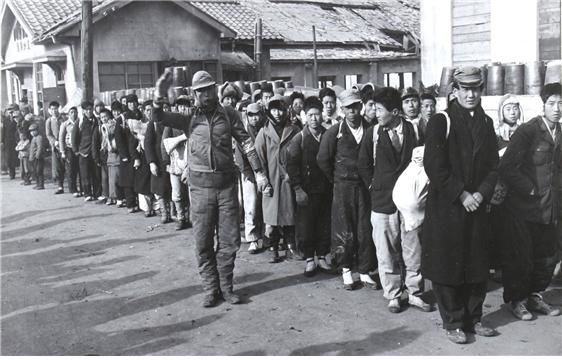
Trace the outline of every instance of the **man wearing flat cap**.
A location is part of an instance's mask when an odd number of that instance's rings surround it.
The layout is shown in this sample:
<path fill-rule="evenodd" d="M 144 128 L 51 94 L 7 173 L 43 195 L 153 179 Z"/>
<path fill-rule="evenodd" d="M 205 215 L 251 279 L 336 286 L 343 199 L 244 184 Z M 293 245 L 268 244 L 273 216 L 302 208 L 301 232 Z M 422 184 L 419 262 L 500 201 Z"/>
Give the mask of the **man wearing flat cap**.
<path fill-rule="evenodd" d="M 484 113 L 480 103 L 483 83 L 481 71 L 478 67 L 464 67 L 454 70 L 453 89 L 456 98 L 449 104 L 445 115 L 440 113 L 433 116 L 427 125 L 424 161 L 425 170 L 430 180 L 422 238 L 422 275 L 431 282 L 448 340 L 460 344 L 467 343 L 466 332 L 473 332 L 480 336 L 493 336 L 497 334 L 495 330 L 481 325 L 483 303 L 486 295 L 489 264 L 488 255 L 488 245 L 490 234 L 489 214 L 486 208 L 491 199 L 498 176 L 497 168 L 499 160 L 493 120 Z"/>
<path fill-rule="evenodd" d="M 233 291 L 233 273 L 236 254 L 240 247 L 239 214 L 235 168 L 232 151 L 232 138 L 242 145 L 243 150 L 256 174 L 256 181 L 261 191 L 269 186 L 252 140 L 244 128 L 238 113 L 230 107 L 223 107 L 219 104 L 216 83 L 208 72 L 198 71 L 193 75 L 192 86 L 197 105 L 186 114 L 164 113 L 159 105 L 172 83 L 172 74 L 167 70 L 158 80 L 156 84 L 153 118 L 155 122 L 161 121 L 163 125 L 183 130 L 191 142 L 190 156 L 188 165 L 191 202 L 191 214 L 196 245 L 196 252 L 200 275 L 206 292 L 203 302 L 204 307 L 215 307 L 221 298 L 232 304 L 237 304 L 242 301 Z M 213 234 L 218 227 L 216 251 Z"/>
<path fill-rule="evenodd" d="M 100 187 L 100 182 L 96 175 L 96 165 L 94 161 L 94 151 L 96 151 L 94 144 L 94 138 L 99 138 L 99 133 L 98 122 L 93 115 L 93 103 L 90 101 L 84 101 L 81 103 L 82 113 L 82 119 L 79 121 L 78 126 L 74 126 L 72 130 L 72 143 L 73 151 L 78 154 L 79 162 L 79 170 L 82 183 L 85 201 L 95 201 L 95 195 Z"/>
<path fill-rule="evenodd" d="M 562 115 L 561 83 L 552 83 L 544 86 L 540 94 L 543 102 L 544 115 L 540 115 L 519 126 L 511 138 L 499 167 L 501 177 L 506 183 L 508 190 L 504 205 L 507 213 L 502 246 L 503 289 L 503 298 L 516 318 L 530 321 L 533 317 L 529 311 L 552 316 L 560 315 L 560 309 L 546 303 L 540 293 L 549 286 L 556 263 L 557 226 L 560 222 L 561 212 L 561 170 L 562 166 L 561 143 L 562 137 L 560 120 Z"/>
<path fill-rule="evenodd" d="M 351 290 L 355 289 L 355 280 L 352 275 L 352 271 L 359 274 L 359 279 L 365 288 L 376 289 L 380 287 L 368 274 L 376 269 L 376 259 L 374 246 L 371 237 L 369 194 L 359 175 L 358 164 L 359 149 L 366 136 L 368 124 L 360 114 L 362 107 L 360 93 L 355 89 L 348 89 L 340 93 L 339 97 L 344 115 L 344 120 L 331 126 L 321 138 L 320 146 L 317 157 L 318 165 L 333 185 L 333 195 L 331 219 L 332 239 L 331 249 L 333 261 L 342 272 L 344 290 Z"/>

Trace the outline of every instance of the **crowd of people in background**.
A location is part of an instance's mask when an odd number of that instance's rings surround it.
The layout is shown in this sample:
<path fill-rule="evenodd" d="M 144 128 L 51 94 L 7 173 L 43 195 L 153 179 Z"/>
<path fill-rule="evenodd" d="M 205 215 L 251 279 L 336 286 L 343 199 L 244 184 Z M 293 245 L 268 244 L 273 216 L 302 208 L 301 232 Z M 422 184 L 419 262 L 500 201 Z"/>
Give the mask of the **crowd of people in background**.
<path fill-rule="evenodd" d="M 479 67 L 456 68 L 446 108 L 437 113 L 437 99 L 429 93 L 364 84 L 340 91 L 324 87 L 312 95 L 273 86 L 269 83 L 249 94 L 230 81 L 218 86 L 212 76 L 201 70 L 194 75 L 190 95 L 181 95 L 170 104 L 167 97 L 172 75 L 166 72 L 157 82 L 154 99 L 139 99 L 133 93 L 108 104 L 88 100 L 62 114 L 59 102 L 48 103 L 48 117 L 44 121 L 31 113 L 29 107 L 13 104 L 4 109 L 2 123 L 2 169 L 14 180 L 19 165 L 23 185 L 43 191 L 45 158 L 50 154 L 57 195 L 68 193 L 87 202 L 127 208 L 128 213 L 143 211 L 146 218 L 159 214 L 162 225 L 174 221 L 176 231 L 193 227 L 199 271 L 206 294 L 202 306 L 215 307 L 222 299 L 235 305 L 243 301 L 233 290 L 234 261 L 241 245 L 240 220 L 244 221 L 244 241 L 250 254 L 269 251 L 271 264 L 293 259 L 304 261 L 304 275 L 309 277 L 321 272 L 340 275 L 344 290 L 381 289 L 390 313 L 400 313 L 408 304 L 427 313 L 435 309 L 425 296 L 424 280 L 430 280 L 447 338 L 456 343 L 467 343 L 466 331 L 482 336 L 496 336 L 497 332 L 480 321 L 490 273 L 503 284 L 504 299 L 516 319 L 532 320 L 532 312 L 555 316 L 561 312 L 541 297 L 554 276 L 560 276 L 562 233 L 561 221 L 562 185 L 561 83 L 546 84 L 541 92 L 544 112 L 525 119 L 518 96 L 506 95 L 499 102 L 497 123 L 481 107 L 483 78 Z"/>

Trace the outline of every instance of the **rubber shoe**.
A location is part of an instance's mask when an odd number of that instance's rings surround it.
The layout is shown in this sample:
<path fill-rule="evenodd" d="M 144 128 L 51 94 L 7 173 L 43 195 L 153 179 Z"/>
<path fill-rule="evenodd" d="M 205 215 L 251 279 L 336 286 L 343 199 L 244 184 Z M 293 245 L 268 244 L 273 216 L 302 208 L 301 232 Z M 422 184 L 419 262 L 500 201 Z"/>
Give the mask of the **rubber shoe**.
<path fill-rule="evenodd" d="M 305 269 L 304 274 L 306 277 L 311 277 L 315 275 L 317 268 L 313 258 L 310 258 L 306 260 L 306 265 Z"/>
<path fill-rule="evenodd" d="M 227 302 L 234 305 L 242 303 L 241 302 L 241 298 L 233 292 L 231 291 L 224 291 L 222 294 L 223 299 Z"/>
<path fill-rule="evenodd" d="M 544 301 L 542 296 L 538 293 L 534 293 L 529 296 L 527 303 L 527 308 L 532 311 L 551 316 L 556 316 L 560 315 L 560 310 L 551 306 Z"/>
<path fill-rule="evenodd" d="M 519 319 L 524 321 L 528 321 L 532 320 L 533 317 L 526 307 L 523 301 L 512 301 L 509 305 L 511 311 L 515 317 Z"/>
<path fill-rule="evenodd" d="M 429 304 L 424 301 L 424 300 L 417 296 L 412 295 L 408 295 L 408 303 L 411 305 L 416 307 L 425 312 L 431 312 L 434 308 Z"/>
<path fill-rule="evenodd" d="M 498 333 L 495 329 L 484 326 L 481 322 L 477 322 L 474 326 L 472 330 L 476 335 L 484 337 L 491 337 L 496 336 L 499 334 Z"/>
<path fill-rule="evenodd" d="M 343 286 L 345 290 L 353 290 L 354 288 L 354 283 L 351 271 L 349 270 L 351 269 L 343 269 L 342 274 L 343 282 Z"/>
<path fill-rule="evenodd" d="M 220 297 L 218 293 L 216 292 L 211 292 L 213 293 L 206 294 L 203 300 L 203 307 L 204 307 L 208 308 L 217 306 L 220 300 Z"/>
<path fill-rule="evenodd" d="M 363 287 L 368 289 L 375 290 L 379 290 L 380 288 L 378 284 L 367 274 L 360 274 L 360 280 L 363 285 Z"/>
<path fill-rule="evenodd" d="M 394 313 L 399 313 L 401 312 L 401 308 L 400 303 L 398 298 L 397 298 L 389 301 L 388 308 L 389 312 Z"/>
<path fill-rule="evenodd" d="M 467 342 L 467 338 L 465 332 L 461 329 L 456 329 L 454 330 L 447 330 L 446 333 L 447 338 L 452 342 L 456 344 L 466 344 Z"/>
<path fill-rule="evenodd" d="M 250 254 L 256 254 L 258 251 L 258 246 L 257 241 L 252 241 L 249 246 L 248 251 Z"/>

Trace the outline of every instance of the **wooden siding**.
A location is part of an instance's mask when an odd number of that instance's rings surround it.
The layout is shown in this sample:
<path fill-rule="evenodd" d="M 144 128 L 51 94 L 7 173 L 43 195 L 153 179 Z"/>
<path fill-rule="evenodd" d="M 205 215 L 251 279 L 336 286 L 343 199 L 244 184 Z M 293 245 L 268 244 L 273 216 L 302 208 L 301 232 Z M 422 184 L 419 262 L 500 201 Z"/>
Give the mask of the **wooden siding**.
<path fill-rule="evenodd" d="M 452 37 L 452 42 L 453 66 L 472 64 L 477 65 L 489 63 L 491 58 L 490 49 L 490 23 L 491 19 L 490 0 L 473 1 L 471 0 L 453 0 Z"/>
<path fill-rule="evenodd" d="M 540 60 L 548 60 L 559 59 L 562 57 L 561 50 L 561 0 L 539 0 L 539 56 Z"/>

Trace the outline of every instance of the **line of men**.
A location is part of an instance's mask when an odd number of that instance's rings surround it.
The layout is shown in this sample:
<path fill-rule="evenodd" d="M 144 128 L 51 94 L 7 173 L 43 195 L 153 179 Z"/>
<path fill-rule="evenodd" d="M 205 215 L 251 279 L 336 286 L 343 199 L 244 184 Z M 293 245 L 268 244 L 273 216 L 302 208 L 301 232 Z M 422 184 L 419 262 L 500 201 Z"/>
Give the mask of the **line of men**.
<path fill-rule="evenodd" d="M 241 99 L 240 89 L 226 82 L 218 91 L 214 79 L 206 72 L 195 73 L 193 81 L 196 104 L 187 114 L 167 113 L 160 109 L 171 83 L 171 73 L 166 73 L 157 81 L 153 117 L 155 122 L 182 130 L 192 140 L 188 170 L 199 271 L 206 291 L 203 306 L 216 306 L 221 298 L 235 305 L 242 300 L 233 292 L 232 281 L 235 258 L 240 245 L 237 217 L 236 171 L 230 144 L 233 138 L 238 144 L 235 151 L 241 163 L 247 241 L 253 253 L 260 248 L 260 240 L 271 247 L 272 263 L 281 261 L 279 254 L 281 238 L 286 244 L 286 257 L 291 257 L 302 248 L 306 262 L 305 275 L 312 276 L 317 270 L 331 272 L 334 265 L 341 272 L 344 289 L 352 290 L 361 285 L 375 290 L 379 287 L 373 275 L 377 269 L 390 313 L 397 313 L 403 310 L 402 295 L 407 292 L 408 304 L 430 312 L 432 306 L 422 299 L 425 278 L 430 280 L 448 339 L 456 343 L 466 343 L 466 331 L 482 336 L 496 336 L 497 331 L 481 322 L 490 262 L 488 249 L 491 242 L 490 203 L 500 176 L 509 188 L 504 206 L 512 211 L 507 223 L 517 225 L 520 233 L 498 234 L 505 248 L 516 248 L 517 257 L 511 257 L 504 265 L 504 297 L 515 316 L 523 320 L 522 311 L 531 311 L 556 316 L 560 311 L 546 303 L 540 293 L 547 288 L 553 273 L 560 219 L 561 115 L 560 84 L 547 84 L 541 93 L 545 114 L 534 118 L 516 130 L 500 165 L 494 122 L 480 106 L 483 82 L 482 71 L 474 66 L 455 70 L 452 95 L 446 111 L 425 118 L 419 114 L 420 97 L 411 89 L 402 93 L 389 87 L 363 93 L 353 87 L 338 94 L 342 117 L 334 117 L 336 97 L 332 89 L 322 89 L 318 97 L 307 97 L 293 93 L 289 99 L 271 89 L 261 89 L 261 101 L 246 106 L 246 120 L 231 106 Z M 421 212 L 398 210 L 392 193 L 400 176 L 411 164 L 424 167 L 427 178 L 427 207 Z M 430 97 L 426 104 L 431 115 L 435 110 L 435 99 Z M 332 124 L 323 127 L 324 113 Z M 424 142 L 425 152 L 415 151 Z M 259 220 L 260 203 L 264 229 Z M 536 218 L 537 208 L 544 217 Z M 332 262 L 325 261 L 330 252 Z"/>
<path fill-rule="evenodd" d="M 168 71 L 158 80 L 154 99 L 143 103 L 140 112 L 137 98 L 132 94 L 111 105 L 111 112 L 98 103 L 83 102 L 81 120 L 71 108 L 68 120 L 61 121 L 57 103 L 50 103 L 46 130 L 60 135 L 51 143 L 54 158 L 66 161 L 70 192 L 111 204 L 115 199 L 134 213 L 144 198 L 145 215 L 151 216 L 153 195 L 158 200 L 163 222 L 170 220 L 170 191 L 180 219 L 186 204 L 192 204 L 177 229 L 186 227 L 186 217 L 192 219 L 199 273 L 205 290 L 203 306 L 212 308 L 223 300 L 236 305 L 243 301 L 233 290 L 234 264 L 241 242 L 239 227 L 239 201 L 243 203 L 246 241 L 252 254 L 270 247 L 272 263 L 301 256 L 305 261 L 304 276 L 313 276 L 316 272 L 341 273 L 344 289 L 383 289 L 390 313 L 402 312 L 406 293 L 408 303 L 424 311 L 434 310 L 423 298 L 425 277 L 431 282 L 447 338 L 456 343 L 466 343 L 466 332 L 492 337 L 498 333 L 480 322 L 491 258 L 489 247 L 499 241 L 505 300 L 514 315 L 521 320 L 532 320 L 530 311 L 556 316 L 561 311 L 545 302 L 541 294 L 549 285 L 556 262 L 556 241 L 560 239 L 561 167 L 561 84 L 547 84 L 541 92 L 545 113 L 515 127 L 505 115 L 505 128 L 497 135 L 493 122 L 480 105 L 483 80 L 479 67 L 457 68 L 447 110 L 436 114 L 436 98 L 407 89 L 401 93 L 393 88 L 343 90 L 337 97 L 333 89 L 321 89 L 318 97 L 293 92 L 289 98 L 267 86 L 248 96 L 230 82 L 218 87 L 213 77 L 203 70 L 193 75 L 194 105 L 187 97 L 178 99 L 172 112 L 166 97 L 173 78 Z M 504 119 L 504 107 L 513 113 L 516 101 L 502 101 L 500 119 Z M 408 207 L 397 200 L 409 191 L 416 194 Z M 396 190 L 403 174 L 412 177 L 411 185 Z M 507 147 L 500 163 L 497 139 L 506 140 Z M 505 202 L 493 202 L 502 184 Z M 57 177 L 64 176 L 64 167 L 56 163 Z M 495 212 L 503 215 L 494 219 L 500 226 L 490 221 Z M 59 182 L 58 194 L 64 191 L 64 182 Z M 108 181 L 106 193 L 103 182 Z"/>

